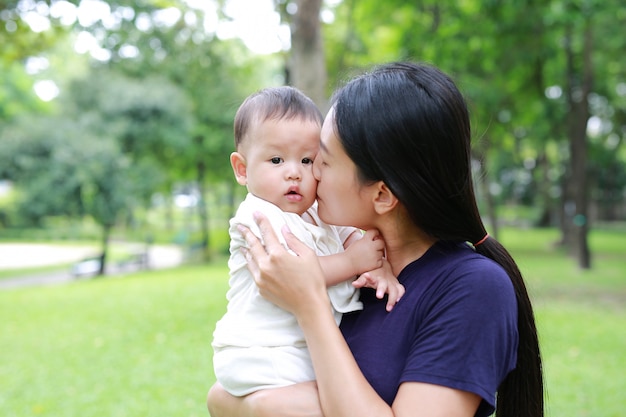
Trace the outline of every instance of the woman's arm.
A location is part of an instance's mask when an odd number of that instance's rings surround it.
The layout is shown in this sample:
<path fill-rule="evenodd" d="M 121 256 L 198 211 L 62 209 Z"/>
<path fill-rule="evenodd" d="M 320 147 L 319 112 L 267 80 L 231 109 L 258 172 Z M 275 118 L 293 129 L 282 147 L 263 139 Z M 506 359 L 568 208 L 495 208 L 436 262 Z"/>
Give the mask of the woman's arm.
<path fill-rule="evenodd" d="M 227 417 L 231 416 L 248 417 L 256 417 L 252 408 L 252 400 L 248 401 L 248 397 L 235 397 L 228 393 L 219 383 L 215 383 L 208 392 L 207 399 L 207 407 L 211 417 Z"/>
<path fill-rule="evenodd" d="M 234 397 L 226 391 L 217 383 L 210 389 L 207 399 L 207 406 L 211 417 L 323 417 L 317 393 L 316 383 L 312 381 L 279 388 L 261 390 L 243 397 Z"/>
<path fill-rule="evenodd" d="M 320 401 L 324 415 L 328 417 L 377 416 L 473 416 L 481 399 L 477 395 L 430 384 L 408 383 L 402 384 L 393 405 L 393 410 L 376 393 L 362 374 L 334 320 L 330 308 L 323 275 L 318 259 L 310 249 L 287 231 L 283 230 L 288 245 L 298 256 L 291 256 L 279 242 L 266 218 L 259 214 L 257 221 L 265 241 L 265 248 L 249 230 L 242 230 L 250 248 L 246 255 L 249 267 L 263 296 L 294 314 L 303 330 L 312 359 L 316 375 Z"/>

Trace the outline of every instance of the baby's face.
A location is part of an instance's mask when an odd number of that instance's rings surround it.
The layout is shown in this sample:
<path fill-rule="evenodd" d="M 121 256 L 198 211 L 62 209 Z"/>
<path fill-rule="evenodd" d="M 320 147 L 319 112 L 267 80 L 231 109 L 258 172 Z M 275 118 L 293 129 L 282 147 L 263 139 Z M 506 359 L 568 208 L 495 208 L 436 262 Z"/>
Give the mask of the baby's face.
<path fill-rule="evenodd" d="M 258 197 L 275 204 L 284 211 L 302 215 L 314 202 L 316 197 L 317 181 L 314 177 L 312 169 L 314 160 L 319 150 L 320 134 L 320 126 L 313 122 L 296 118 L 291 120 L 268 120 L 258 125 L 250 136 L 242 146 L 240 153 L 245 157 L 247 179 L 246 184 L 249 192 Z"/>

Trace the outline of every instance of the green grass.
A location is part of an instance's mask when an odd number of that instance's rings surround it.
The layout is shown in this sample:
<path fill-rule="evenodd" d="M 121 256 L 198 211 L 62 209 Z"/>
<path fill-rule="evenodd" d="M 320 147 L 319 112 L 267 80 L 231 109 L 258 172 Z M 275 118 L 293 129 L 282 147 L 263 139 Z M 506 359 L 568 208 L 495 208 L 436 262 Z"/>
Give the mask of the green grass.
<path fill-rule="evenodd" d="M 214 379 L 212 370 L 210 345 L 214 323 L 223 314 L 227 277 L 226 265 L 214 266 L 193 266 L 117 278 L 89 280 L 67 285 L 0 292 L 0 344 L 2 351 L 0 362 L 0 408 L 3 416 L 106 417 L 121 416 L 206 416 L 205 395 Z"/>
<path fill-rule="evenodd" d="M 626 379 L 623 374 L 626 369 L 626 334 L 624 327 L 626 316 L 624 310 L 616 311 L 611 308 L 578 303 L 566 300 L 560 300 L 550 303 L 543 303 L 537 310 L 537 319 L 543 356 L 546 381 L 547 403 L 547 415 L 554 417 L 620 417 L 624 415 L 624 393 L 626 389 Z"/>
<path fill-rule="evenodd" d="M 0 291 L 0 408 L 3 416 L 89 417 L 206 416 L 205 394 L 214 381 L 210 345 L 214 323 L 224 312 L 227 275 L 225 260 L 213 265 L 188 266 L 170 270 L 146 272 L 121 277 L 77 281 L 67 285 Z M 626 253 L 624 249 L 625 231 L 601 230 L 592 232 L 590 242 L 594 255 L 594 270 L 580 271 L 573 260 L 552 244 L 559 238 L 555 230 L 520 230 L 504 229 L 500 238 L 517 260 L 527 280 L 535 305 L 545 367 L 548 417 L 617 417 L 623 415 L 623 395 L 625 391 L 626 347 Z"/>
<path fill-rule="evenodd" d="M 559 236 L 557 230 L 523 230 L 505 229 L 500 238 L 514 256 L 526 279 L 529 291 L 534 301 L 544 364 L 546 387 L 547 417 L 621 417 L 624 413 L 624 393 L 626 389 L 626 379 L 623 374 L 626 369 L 626 312 L 626 231 L 617 229 L 595 230 L 590 234 L 589 243 L 593 255 L 592 270 L 580 270 L 574 260 L 554 245 Z"/>

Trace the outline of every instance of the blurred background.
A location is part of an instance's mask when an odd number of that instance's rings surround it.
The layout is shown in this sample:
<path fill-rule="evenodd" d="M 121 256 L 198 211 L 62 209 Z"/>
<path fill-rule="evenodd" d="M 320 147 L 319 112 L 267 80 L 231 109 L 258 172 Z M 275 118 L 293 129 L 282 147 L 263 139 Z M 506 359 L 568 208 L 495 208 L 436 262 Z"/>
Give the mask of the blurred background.
<path fill-rule="evenodd" d="M 71 297 L 72 291 L 85 291 L 91 281 L 74 282 L 83 276 L 160 276 L 160 288 L 138 286 L 136 298 L 127 283 L 119 306 L 102 306 L 96 316 L 133 309 L 142 294 L 151 294 L 164 305 L 172 299 L 161 293 L 164 288 L 180 289 L 180 283 L 169 282 L 173 275 L 193 275 L 190 297 L 208 291 L 216 295 L 215 320 L 221 315 L 227 272 L 221 268 L 213 281 L 207 278 L 210 268 L 223 266 L 228 252 L 227 223 L 246 191 L 235 183 L 229 164 L 234 113 L 244 97 L 265 86 L 291 84 L 305 91 L 325 113 L 331 92 L 344 81 L 380 62 L 412 60 L 430 62 L 452 75 L 469 102 L 473 126 L 473 159 L 479 202 L 490 234 L 503 241 L 518 258 L 539 306 L 539 323 L 547 339 L 547 359 L 552 373 L 557 415 L 612 416 L 623 410 L 626 382 L 621 372 L 611 379 L 610 374 L 624 368 L 624 331 L 626 292 L 626 4 L 621 0 L 412 0 L 19 0 L 0 0 L 0 287 L 0 313 L 8 316 L 2 335 L 17 354 L 24 351 L 17 341 L 31 324 L 34 347 L 42 325 L 30 308 L 46 309 L 51 297 Z M 16 362 L 0 364 L 1 403 L 16 415 L 89 415 L 84 404 L 63 412 L 23 396 L 36 378 Z M 606 366 L 574 376 L 563 360 L 581 363 L 582 344 L 555 335 L 575 328 L 561 322 L 563 312 L 586 321 L 599 314 L 598 320 L 581 329 L 606 324 L 607 343 L 598 346 L 596 334 L 590 355 L 607 359 Z M 210 352 L 193 352 L 207 359 L 196 387 L 204 394 L 211 384 Z M 198 345 L 210 351 L 211 319 L 197 299 L 204 334 Z M 119 291 L 97 279 L 99 288 L 76 299 L 97 301 L 103 293 Z M 203 415 L 203 398 L 181 401 L 195 411 L 157 415 Z M 128 405 L 103 415 L 149 415 L 140 405 L 131 413 Z M 34 288 L 30 284 L 69 282 L 63 290 Z M 104 336 L 86 334 L 85 346 L 101 345 Z M 165 342 L 158 331 L 146 346 Z M 610 378 L 611 388 L 596 388 Z M 552 312 L 555 300 L 566 303 Z M 171 330 L 180 336 L 186 327 Z M 95 308 L 92 302 L 79 308 Z"/>
<path fill-rule="evenodd" d="M 227 160 L 233 148 L 232 123 L 234 112 L 245 96 L 266 85 L 292 84 L 304 91 L 325 111 L 330 93 L 344 80 L 376 63 L 407 59 L 433 63 L 454 76 L 470 104 L 473 119 L 475 164 L 481 204 L 493 236 L 503 224 L 560 228 L 560 244 L 569 248 L 582 269 L 592 266 L 587 233 L 595 225 L 626 220 L 626 31 L 626 6 L 620 0 L 519 2 L 472 0 L 460 2 L 336 0 L 280 1 L 261 0 L 45 1 L 1 1 L 0 24 L 0 233 L 4 239 L 41 235 L 34 230 L 53 230 L 49 237 L 64 239 L 100 237 L 105 255 L 110 238 L 185 243 L 209 256 L 226 248 L 223 226 L 243 191 L 235 187 Z M 174 216 L 185 211 L 183 225 Z"/>

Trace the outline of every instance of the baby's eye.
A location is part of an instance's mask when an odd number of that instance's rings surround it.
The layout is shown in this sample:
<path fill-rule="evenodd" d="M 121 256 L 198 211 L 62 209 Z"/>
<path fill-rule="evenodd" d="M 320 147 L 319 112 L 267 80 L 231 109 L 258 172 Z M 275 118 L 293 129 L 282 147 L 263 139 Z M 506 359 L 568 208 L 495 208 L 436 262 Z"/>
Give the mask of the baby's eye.
<path fill-rule="evenodd" d="M 302 163 L 305 164 L 313 164 L 313 159 L 309 158 L 303 158 Z"/>
<path fill-rule="evenodd" d="M 273 164 L 280 164 L 282 162 L 282 158 L 278 157 L 274 157 L 270 159 L 270 162 Z"/>

